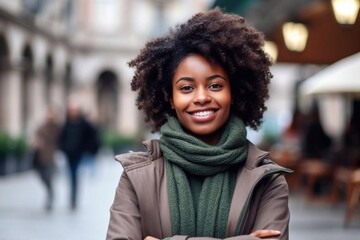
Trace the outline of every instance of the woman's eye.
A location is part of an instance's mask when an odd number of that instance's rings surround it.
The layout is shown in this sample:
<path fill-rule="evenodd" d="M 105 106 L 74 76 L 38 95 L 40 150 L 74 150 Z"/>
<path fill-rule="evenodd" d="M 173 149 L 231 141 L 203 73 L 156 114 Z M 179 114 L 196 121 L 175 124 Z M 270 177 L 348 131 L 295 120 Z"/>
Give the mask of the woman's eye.
<path fill-rule="evenodd" d="M 192 91 L 193 88 L 191 86 L 187 85 L 185 86 L 183 86 L 179 89 L 183 92 L 188 92 Z"/>
<path fill-rule="evenodd" d="M 222 86 L 222 85 L 218 83 L 214 83 L 210 85 L 209 88 L 215 90 L 217 90 L 221 88 Z"/>

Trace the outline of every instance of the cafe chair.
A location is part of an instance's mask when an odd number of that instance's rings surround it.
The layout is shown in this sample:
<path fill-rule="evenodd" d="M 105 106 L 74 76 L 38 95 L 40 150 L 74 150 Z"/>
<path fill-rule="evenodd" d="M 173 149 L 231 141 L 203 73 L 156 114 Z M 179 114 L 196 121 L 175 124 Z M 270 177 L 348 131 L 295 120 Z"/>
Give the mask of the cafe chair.
<path fill-rule="evenodd" d="M 306 200 L 311 201 L 319 200 L 322 201 L 330 201 L 331 197 L 331 191 L 326 189 L 332 184 L 332 179 L 333 171 L 331 166 L 324 159 L 318 158 L 305 158 L 301 159 L 298 167 L 298 171 L 297 188 L 301 188 L 302 186 L 306 189 L 304 190 Z M 317 188 L 319 185 L 325 189 L 318 190 L 321 192 L 317 192 Z"/>
<path fill-rule="evenodd" d="M 345 221 L 345 226 L 349 224 L 350 223 L 354 216 L 355 211 L 359 206 L 360 208 L 360 169 L 357 169 L 352 173 L 351 178 L 348 184 L 348 196 L 346 200 L 346 204 Z"/>

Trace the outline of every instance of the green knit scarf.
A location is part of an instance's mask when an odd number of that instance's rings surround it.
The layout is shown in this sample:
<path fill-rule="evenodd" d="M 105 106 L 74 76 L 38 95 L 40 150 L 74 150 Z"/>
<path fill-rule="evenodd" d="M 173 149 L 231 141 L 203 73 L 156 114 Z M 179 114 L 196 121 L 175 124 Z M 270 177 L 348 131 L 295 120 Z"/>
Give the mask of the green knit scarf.
<path fill-rule="evenodd" d="M 231 187 L 230 178 L 230 172 L 226 171 L 233 166 L 238 165 L 245 160 L 247 156 L 248 144 L 246 138 L 246 129 L 243 121 L 239 118 L 231 115 L 216 146 L 211 146 L 203 142 L 195 137 L 184 132 L 178 120 L 174 117 L 170 117 L 166 123 L 161 127 L 160 131 L 162 135 L 160 139 L 160 146 L 167 164 L 168 190 L 172 231 L 173 235 L 187 235 L 193 237 L 212 237 L 225 238 L 227 221 L 233 192 Z M 198 206 L 199 207 L 195 208 L 192 194 L 187 174 L 198 176 L 202 176 L 204 180 L 200 194 Z"/>

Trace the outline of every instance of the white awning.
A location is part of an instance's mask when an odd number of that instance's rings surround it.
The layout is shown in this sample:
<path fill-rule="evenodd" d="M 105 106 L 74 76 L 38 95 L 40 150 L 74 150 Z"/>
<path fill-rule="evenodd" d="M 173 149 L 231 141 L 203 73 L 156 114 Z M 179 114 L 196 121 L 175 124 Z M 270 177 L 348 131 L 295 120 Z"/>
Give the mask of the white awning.
<path fill-rule="evenodd" d="M 323 70 L 309 78 L 300 86 L 300 95 L 304 97 L 311 95 L 327 95 L 338 94 L 350 96 L 356 98 L 360 98 L 360 52 L 348 57 L 343 59 L 327 67 Z"/>

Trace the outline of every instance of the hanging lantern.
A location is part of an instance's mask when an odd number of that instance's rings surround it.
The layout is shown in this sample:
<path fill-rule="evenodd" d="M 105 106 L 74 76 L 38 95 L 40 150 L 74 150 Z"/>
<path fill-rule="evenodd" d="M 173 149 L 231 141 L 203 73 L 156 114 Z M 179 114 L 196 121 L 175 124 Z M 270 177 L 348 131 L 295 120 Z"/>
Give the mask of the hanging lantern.
<path fill-rule="evenodd" d="M 338 23 L 342 24 L 351 25 L 355 23 L 359 11 L 360 5 L 360 1 L 358 0 L 333 0 L 331 1 L 334 14 L 336 19 Z"/>
<path fill-rule="evenodd" d="M 275 63 L 277 59 L 278 53 L 278 49 L 275 43 L 271 41 L 265 41 L 265 45 L 264 43 L 263 49 L 270 57 L 272 62 Z"/>
<path fill-rule="evenodd" d="M 308 30 L 307 28 L 304 24 L 300 23 L 288 22 L 284 24 L 282 28 L 285 44 L 288 49 L 292 51 L 301 52 L 305 49 L 308 37 Z"/>

